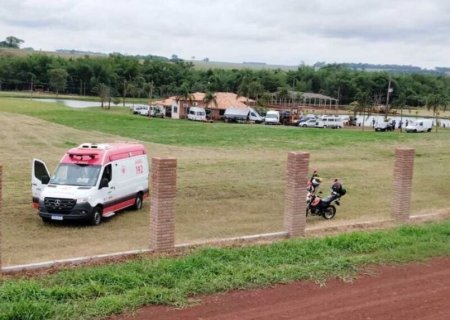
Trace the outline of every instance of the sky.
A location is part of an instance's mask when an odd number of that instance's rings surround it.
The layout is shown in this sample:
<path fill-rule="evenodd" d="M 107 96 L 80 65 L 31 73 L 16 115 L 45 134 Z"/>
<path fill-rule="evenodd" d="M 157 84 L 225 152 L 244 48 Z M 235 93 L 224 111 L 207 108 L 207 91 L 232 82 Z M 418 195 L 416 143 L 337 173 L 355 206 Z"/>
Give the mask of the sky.
<path fill-rule="evenodd" d="M 201 60 L 207 57 L 212 61 L 237 62 L 262 62 L 281 65 L 312 65 L 317 62 L 338 63 L 350 62 L 357 63 L 412 65 L 424 68 L 450 67 L 450 1 L 445 0 L 266 0 L 108 0 L 0 0 L 0 41 L 10 35 L 26 41 L 21 46 L 42 50 L 70 49 L 108 53 L 116 52 L 133 55 L 157 55 L 170 58 L 174 54 L 183 59 Z"/>

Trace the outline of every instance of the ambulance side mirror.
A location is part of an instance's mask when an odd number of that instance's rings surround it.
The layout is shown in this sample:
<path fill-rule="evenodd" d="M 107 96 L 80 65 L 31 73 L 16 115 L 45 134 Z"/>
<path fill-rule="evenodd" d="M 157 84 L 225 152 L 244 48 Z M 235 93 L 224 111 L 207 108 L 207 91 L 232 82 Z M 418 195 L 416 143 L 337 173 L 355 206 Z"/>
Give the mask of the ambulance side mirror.
<path fill-rule="evenodd" d="M 107 187 L 108 187 L 109 183 L 108 179 L 106 178 L 102 178 L 100 183 L 99 188 L 100 189 Z"/>
<path fill-rule="evenodd" d="M 50 179 L 50 177 L 46 175 L 45 175 L 43 176 L 42 176 L 40 180 L 41 180 L 42 184 L 43 184 L 45 185 L 49 183 Z"/>

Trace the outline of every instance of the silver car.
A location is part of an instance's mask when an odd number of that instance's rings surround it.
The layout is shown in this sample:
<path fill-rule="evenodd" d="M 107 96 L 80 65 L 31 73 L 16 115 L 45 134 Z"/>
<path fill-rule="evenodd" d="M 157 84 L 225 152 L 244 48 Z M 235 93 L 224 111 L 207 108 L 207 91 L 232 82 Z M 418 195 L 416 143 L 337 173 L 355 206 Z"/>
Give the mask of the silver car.
<path fill-rule="evenodd" d="M 301 127 L 316 127 L 317 125 L 317 120 L 313 119 L 310 119 L 299 123 L 298 125 Z"/>

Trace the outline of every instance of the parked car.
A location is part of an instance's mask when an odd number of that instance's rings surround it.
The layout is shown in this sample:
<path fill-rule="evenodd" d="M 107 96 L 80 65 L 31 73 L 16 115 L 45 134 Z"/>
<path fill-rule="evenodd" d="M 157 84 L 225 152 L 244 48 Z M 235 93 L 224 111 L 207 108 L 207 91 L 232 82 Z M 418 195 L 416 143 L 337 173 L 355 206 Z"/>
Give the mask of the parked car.
<path fill-rule="evenodd" d="M 317 116 L 313 114 L 309 114 L 305 116 L 303 116 L 300 118 L 299 118 L 295 124 L 295 125 L 299 126 L 303 126 L 303 123 L 309 120 L 317 120 Z"/>
<path fill-rule="evenodd" d="M 147 105 L 134 105 L 132 108 L 132 110 L 133 114 L 148 115 L 149 110 L 149 106 Z"/>
<path fill-rule="evenodd" d="M 392 131 L 394 130 L 394 126 L 392 122 L 388 122 L 384 121 L 385 122 L 377 123 L 374 127 L 375 131 Z"/>
<path fill-rule="evenodd" d="M 298 126 L 303 127 L 316 127 L 317 125 L 317 120 L 315 119 L 310 119 L 299 123 Z"/>

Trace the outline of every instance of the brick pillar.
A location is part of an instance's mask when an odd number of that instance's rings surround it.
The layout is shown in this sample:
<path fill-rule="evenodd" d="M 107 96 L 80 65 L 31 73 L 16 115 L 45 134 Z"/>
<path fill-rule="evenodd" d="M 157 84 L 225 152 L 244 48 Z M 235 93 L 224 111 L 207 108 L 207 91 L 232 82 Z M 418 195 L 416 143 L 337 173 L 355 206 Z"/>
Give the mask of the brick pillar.
<path fill-rule="evenodd" d="M 174 158 L 152 158 L 152 164 L 151 187 L 150 192 L 151 196 L 150 213 L 150 249 L 157 251 L 167 251 L 174 248 L 175 238 L 175 226 L 174 219 L 176 192 L 176 176 L 177 160 Z"/>
<path fill-rule="evenodd" d="M 308 179 L 309 153 L 299 152 L 288 152 L 287 169 L 287 181 L 285 197 L 284 223 L 285 231 L 288 233 L 289 237 L 301 236 L 305 236 L 306 218 L 306 187 Z"/>
<path fill-rule="evenodd" d="M 415 151 L 411 148 L 397 148 L 395 151 L 395 160 L 393 178 L 393 196 L 392 213 L 391 211 L 392 218 L 398 222 L 404 222 L 409 220 L 410 212 L 411 194 Z"/>

